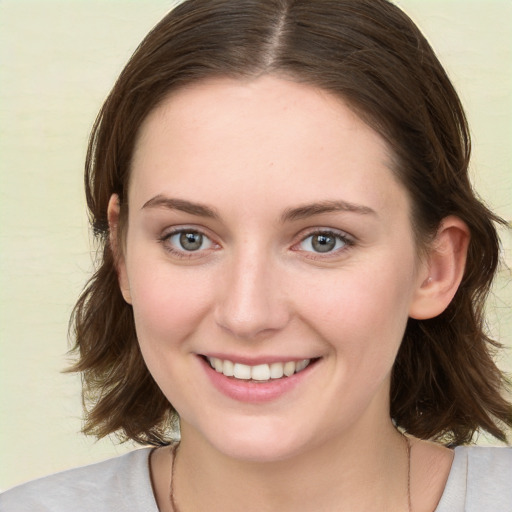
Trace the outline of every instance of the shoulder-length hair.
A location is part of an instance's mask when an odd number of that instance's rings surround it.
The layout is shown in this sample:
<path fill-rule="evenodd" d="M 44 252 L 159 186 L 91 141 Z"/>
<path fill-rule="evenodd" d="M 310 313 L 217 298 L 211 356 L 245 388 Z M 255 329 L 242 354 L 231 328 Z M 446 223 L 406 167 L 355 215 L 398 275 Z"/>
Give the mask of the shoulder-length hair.
<path fill-rule="evenodd" d="M 428 320 L 410 319 L 393 370 L 390 395 L 391 415 L 397 425 L 413 435 L 457 444 L 469 442 L 478 428 L 504 440 L 504 425 L 512 425 L 511 405 L 503 396 L 505 379 L 491 358 L 499 344 L 485 335 L 482 309 L 498 264 L 499 245 L 494 223 L 501 221 L 476 198 L 468 178 L 470 138 L 464 110 L 450 81 L 424 36 L 403 12 L 386 0 L 187 0 L 173 10 L 146 36 L 122 72 L 96 119 L 88 149 L 85 174 L 86 194 L 90 217 L 100 247 L 97 270 L 78 300 L 71 320 L 78 359 L 72 370 L 82 372 L 86 418 L 84 431 L 101 437 L 114 432 L 127 439 L 156 445 L 169 442 L 169 426 L 178 415 L 149 374 L 138 347 L 132 310 L 120 294 L 114 258 L 109 241 L 107 206 L 111 194 L 118 194 L 121 202 L 121 231 L 126 220 L 128 178 L 136 137 L 143 120 L 171 91 L 210 77 L 253 78 L 269 73 L 316 86 L 342 98 L 367 123 L 386 140 L 394 158 L 394 171 L 412 199 L 412 223 L 420 249 L 428 243 L 444 217 L 454 215 L 466 222 L 471 235 L 464 278 L 454 299 L 443 314 Z"/>

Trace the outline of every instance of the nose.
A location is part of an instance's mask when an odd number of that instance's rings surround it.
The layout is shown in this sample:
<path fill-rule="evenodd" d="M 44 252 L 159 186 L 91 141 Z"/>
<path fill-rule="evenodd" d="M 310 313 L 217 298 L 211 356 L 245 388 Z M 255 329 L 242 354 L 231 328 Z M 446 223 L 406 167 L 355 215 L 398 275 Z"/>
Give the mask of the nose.
<path fill-rule="evenodd" d="M 254 339 L 270 335 L 284 328 L 290 320 L 290 310 L 286 298 L 286 291 L 280 270 L 277 264 L 267 257 L 253 253 L 241 255 L 226 263 L 226 267 L 219 277 L 219 292 L 215 310 L 215 318 L 218 325 L 224 330 L 228 331 L 231 335 L 241 339 Z"/>

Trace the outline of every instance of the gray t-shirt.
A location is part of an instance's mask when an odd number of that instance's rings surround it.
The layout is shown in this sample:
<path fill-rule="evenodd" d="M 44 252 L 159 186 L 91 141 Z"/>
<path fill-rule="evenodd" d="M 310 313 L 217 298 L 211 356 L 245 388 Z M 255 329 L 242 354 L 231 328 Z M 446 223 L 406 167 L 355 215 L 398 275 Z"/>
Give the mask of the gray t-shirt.
<path fill-rule="evenodd" d="M 30 482 L 16 487 L 0 495 L 0 512 L 159 512 L 153 493 L 149 470 L 149 460 L 150 448 L 145 448 L 99 463 L 66 471 Z M 512 448 L 457 447 L 447 484 L 439 504 L 435 512 L 512 512 Z"/>

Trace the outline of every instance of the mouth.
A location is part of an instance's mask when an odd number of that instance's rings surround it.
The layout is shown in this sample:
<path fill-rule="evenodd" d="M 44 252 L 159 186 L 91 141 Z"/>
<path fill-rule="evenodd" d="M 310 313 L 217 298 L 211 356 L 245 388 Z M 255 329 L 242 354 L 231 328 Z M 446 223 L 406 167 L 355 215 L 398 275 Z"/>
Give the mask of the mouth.
<path fill-rule="evenodd" d="M 203 356 L 211 368 L 227 377 L 239 380 L 256 382 L 261 383 L 269 382 L 273 380 L 286 379 L 294 375 L 303 371 L 318 360 L 319 358 L 267 363 L 254 365 L 253 366 L 214 357 Z"/>

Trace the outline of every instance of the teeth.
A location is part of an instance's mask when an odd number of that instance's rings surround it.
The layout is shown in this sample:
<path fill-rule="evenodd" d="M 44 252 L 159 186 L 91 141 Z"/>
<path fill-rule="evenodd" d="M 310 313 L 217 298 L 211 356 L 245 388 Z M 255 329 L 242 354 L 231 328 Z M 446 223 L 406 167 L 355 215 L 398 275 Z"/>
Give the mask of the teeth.
<path fill-rule="evenodd" d="M 251 368 L 250 366 L 238 363 L 234 363 L 234 377 L 238 379 L 246 380 L 250 380 L 251 378 Z"/>
<path fill-rule="evenodd" d="M 234 363 L 229 360 L 222 360 L 218 358 L 208 357 L 208 360 L 212 368 L 228 377 L 234 377 L 241 380 L 267 381 L 271 379 L 279 379 L 284 377 L 288 377 L 305 369 L 310 363 L 312 359 L 306 359 L 298 361 L 290 361 L 283 363 L 281 362 L 251 366 L 240 363 Z"/>
<path fill-rule="evenodd" d="M 214 367 L 217 372 L 222 373 L 223 371 L 223 361 L 217 358 L 215 358 L 213 362 L 214 363 Z"/>
<path fill-rule="evenodd" d="M 288 377 L 294 374 L 296 369 L 296 363 L 294 362 L 288 362 L 284 364 L 284 370 L 283 368 L 284 374 L 284 375 Z"/>
<path fill-rule="evenodd" d="M 283 364 L 281 363 L 272 363 L 270 366 L 270 376 L 273 380 L 274 379 L 282 378 L 284 374 Z"/>
<path fill-rule="evenodd" d="M 226 359 L 223 363 L 223 369 L 221 370 L 224 375 L 229 377 L 234 376 L 234 365 L 231 361 L 227 360 Z"/>
<path fill-rule="evenodd" d="M 264 381 L 269 380 L 271 375 L 270 373 L 270 369 L 268 364 L 263 364 L 252 367 L 251 372 L 251 376 L 253 380 Z"/>
<path fill-rule="evenodd" d="M 310 361 L 311 360 L 305 359 L 296 363 L 296 372 L 300 372 L 301 371 L 307 367 Z"/>

